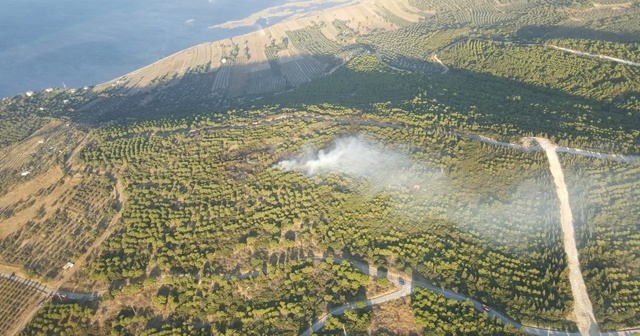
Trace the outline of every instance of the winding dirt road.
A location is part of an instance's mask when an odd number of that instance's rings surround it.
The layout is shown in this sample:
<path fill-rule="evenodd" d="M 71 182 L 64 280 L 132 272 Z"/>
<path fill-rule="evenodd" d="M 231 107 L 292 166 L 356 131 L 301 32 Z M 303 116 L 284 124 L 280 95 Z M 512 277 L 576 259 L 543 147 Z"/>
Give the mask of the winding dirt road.
<path fill-rule="evenodd" d="M 380 274 L 372 274 L 369 265 L 360 262 L 347 259 L 351 262 L 353 267 L 357 268 L 367 275 L 380 276 L 386 276 L 391 282 L 400 287 L 397 291 L 364 301 L 367 307 L 398 299 L 412 294 L 416 287 L 425 288 L 434 292 L 442 295 L 446 298 L 458 301 L 469 301 L 473 304 L 475 309 L 481 313 L 485 313 L 482 303 L 471 298 L 452 291 L 433 286 L 427 283 L 416 281 L 402 277 L 398 274 L 392 272 Z M 511 319 L 503 313 L 493 308 L 488 312 L 486 312 L 487 316 L 498 318 L 503 325 L 508 324 L 523 330 L 529 335 L 544 336 L 581 336 L 586 335 L 581 332 L 571 332 L 528 326 L 523 325 Z M 303 336 L 310 336 L 312 332 L 316 332 L 323 328 L 330 316 L 341 315 L 348 309 L 357 309 L 356 301 L 333 309 L 319 319 L 308 329 L 300 335 Z M 611 336 L 630 336 L 640 332 L 640 328 L 600 333 L 598 332 L 594 335 Z M 340 261 L 344 259 L 338 257 L 334 257 L 336 261 Z M 319 260 L 323 260 L 326 258 L 313 258 Z"/>
<path fill-rule="evenodd" d="M 441 295 L 448 299 L 459 301 L 471 301 L 477 311 L 484 312 L 481 302 L 452 291 L 434 286 L 425 282 L 413 281 L 409 278 L 403 278 L 401 274 L 393 272 L 380 272 L 367 264 L 346 258 L 332 256 L 336 262 L 349 261 L 353 267 L 370 276 L 385 277 L 401 289 L 390 293 L 365 300 L 367 307 L 398 299 L 411 295 L 416 287 L 425 288 Z M 504 325 L 509 324 L 517 328 L 521 328 L 529 334 L 540 336 L 578 336 L 582 334 L 521 325 L 495 309 L 493 309 L 487 313 L 488 317 L 498 318 Z M 65 295 L 67 299 L 78 300 L 88 300 L 100 297 L 100 293 L 78 293 L 56 290 L 31 281 L 0 272 L 0 276 L 26 285 L 49 294 L 56 294 Z M 330 316 L 341 315 L 348 309 L 356 309 L 356 301 L 333 309 L 323 316 L 301 335 L 307 336 L 323 327 Z M 640 327 L 621 331 L 607 332 L 600 334 L 607 336 L 629 336 L 640 331 Z M 239 279 L 243 279 L 260 276 L 268 270 L 256 271 L 235 275 Z M 328 256 L 313 256 L 312 259 L 321 261 L 326 260 Z M 225 275 L 224 278 L 230 279 L 232 275 Z"/>
<path fill-rule="evenodd" d="M 433 54 L 433 58 L 441 67 L 442 65 L 443 69 L 442 74 L 447 74 L 445 73 L 449 72 L 449 67 L 447 66 L 438 58 L 436 53 Z"/>

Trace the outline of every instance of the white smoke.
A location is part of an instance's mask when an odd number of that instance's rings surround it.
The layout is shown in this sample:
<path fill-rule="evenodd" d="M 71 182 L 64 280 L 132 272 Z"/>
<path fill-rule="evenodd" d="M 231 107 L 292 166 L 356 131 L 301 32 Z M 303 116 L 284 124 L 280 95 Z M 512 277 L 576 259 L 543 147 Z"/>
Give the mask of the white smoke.
<path fill-rule="evenodd" d="M 413 162 L 399 152 L 384 148 L 359 136 L 336 139 L 330 149 L 322 149 L 318 151 L 308 151 L 304 156 L 279 162 L 277 166 L 284 170 L 301 172 L 309 176 L 332 173 L 344 175 L 355 178 L 365 178 L 371 180 L 374 184 L 389 185 L 406 185 L 411 183 L 415 178 L 411 168 Z"/>

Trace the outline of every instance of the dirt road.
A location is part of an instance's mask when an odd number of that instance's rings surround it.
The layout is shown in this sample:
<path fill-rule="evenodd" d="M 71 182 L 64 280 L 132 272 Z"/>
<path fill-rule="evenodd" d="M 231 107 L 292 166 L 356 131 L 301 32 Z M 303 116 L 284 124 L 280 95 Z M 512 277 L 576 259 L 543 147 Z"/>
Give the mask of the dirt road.
<path fill-rule="evenodd" d="M 562 51 L 578 55 L 587 57 L 604 59 L 618 63 L 633 66 L 640 67 L 640 63 L 630 61 L 609 56 L 584 52 L 571 49 L 557 46 L 553 45 L 547 45 L 551 48 Z"/>
<path fill-rule="evenodd" d="M 557 145 L 552 144 L 549 140 L 542 138 L 535 138 L 545 151 L 549 162 L 549 167 L 553 177 L 560 204 L 560 213 L 561 225 L 564 237 L 563 242 L 568 262 L 569 274 L 569 278 L 574 299 L 574 311 L 576 322 L 582 335 L 599 335 L 600 333 L 595 319 L 591 302 L 589 298 L 580 267 L 578 251 L 575 240 L 573 220 L 569 200 L 568 190 L 564 180 L 563 171 L 556 152 Z"/>
<path fill-rule="evenodd" d="M 433 58 L 437 63 L 443 67 L 443 71 L 442 74 L 446 74 L 449 70 L 449 67 L 444 64 L 437 56 L 437 54 L 435 54 L 434 53 Z"/>

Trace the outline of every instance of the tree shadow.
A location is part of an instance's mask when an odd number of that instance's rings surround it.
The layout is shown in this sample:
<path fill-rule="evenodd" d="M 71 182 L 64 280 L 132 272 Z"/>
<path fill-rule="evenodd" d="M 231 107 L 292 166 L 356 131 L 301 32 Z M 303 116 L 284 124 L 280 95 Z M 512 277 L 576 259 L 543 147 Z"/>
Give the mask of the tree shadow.
<path fill-rule="evenodd" d="M 247 115 L 246 109 L 263 112 L 274 107 L 306 110 L 309 105 L 348 109 L 366 114 L 381 114 L 379 104 L 398 108 L 419 116 L 424 111 L 437 117 L 430 123 L 436 125 L 448 119 L 447 126 L 453 128 L 477 124 L 485 129 L 500 128 L 513 129 L 513 133 L 526 134 L 592 137 L 590 126 L 617 131 L 633 131 L 640 128 L 640 118 L 629 118 L 628 112 L 612 101 L 602 101 L 567 93 L 556 89 L 524 83 L 513 79 L 461 69 L 452 69 L 444 75 L 439 71 L 405 71 L 383 66 L 370 71 L 360 71 L 351 66 L 341 65 L 344 60 L 335 56 L 323 54 L 319 55 L 305 55 L 301 58 L 283 58 L 278 60 L 279 68 L 270 67 L 269 62 L 250 64 L 236 64 L 213 70 L 203 68 L 190 70 L 181 78 L 171 78 L 140 89 L 133 84 L 124 84 L 98 92 L 83 93 L 86 99 L 79 99 L 77 104 L 70 100 L 68 108 L 57 113 L 46 111 L 33 113 L 69 118 L 85 127 L 98 127 L 107 123 L 120 123 L 167 118 L 184 118 L 185 128 L 200 115 L 204 114 L 222 121 Z M 357 45 L 356 50 L 349 50 L 351 57 L 367 55 L 373 58 L 373 46 Z M 410 68 L 435 69 L 432 63 L 417 59 L 403 58 L 403 64 L 429 64 Z M 563 29 L 564 35 L 589 35 L 591 31 L 576 29 Z M 520 36 L 539 36 L 534 26 L 520 31 Z M 575 122 L 586 113 L 589 118 L 576 127 Z M 36 93 L 31 98 L 37 105 L 43 93 Z M 629 92 L 624 99 L 640 96 L 639 92 Z M 69 99 L 66 93 L 58 95 L 55 99 Z M 619 39 L 625 38 L 612 33 L 608 38 Z M 125 75 L 123 82 L 128 83 Z"/>
<path fill-rule="evenodd" d="M 555 38 L 570 39 L 581 39 L 598 40 L 623 43 L 627 43 L 640 42 L 640 34 L 629 32 L 617 32 L 580 27 L 560 26 L 526 26 L 519 29 L 516 33 L 514 37 L 520 40 L 542 40 Z"/>

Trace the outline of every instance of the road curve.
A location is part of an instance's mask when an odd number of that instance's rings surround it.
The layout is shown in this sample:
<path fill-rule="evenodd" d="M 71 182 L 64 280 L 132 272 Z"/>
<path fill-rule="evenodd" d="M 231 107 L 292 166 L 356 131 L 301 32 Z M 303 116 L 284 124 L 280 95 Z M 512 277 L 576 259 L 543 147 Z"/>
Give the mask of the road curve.
<path fill-rule="evenodd" d="M 367 264 L 361 262 L 334 256 L 332 256 L 335 262 L 339 263 L 345 260 L 349 261 L 353 267 L 370 276 L 385 277 L 398 286 L 400 289 L 391 293 L 385 294 L 380 296 L 365 300 L 366 306 L 371 306 L 398 299 L 410 295 L 413 290 L 411 283 L 409 280 L 402 279 L 400 275 L 392 272 L 378 272 L 377 269 L 371 267 Z M 310 336 L 312 331 L 315 332 L 323 328 L 328 318 L 334 315 L 342 315 L 347 309 L 356 309 L 356 303 L 351 303 L 333 309 L 328 313 L 323 316 L 317 321 L 307 330 L 300 335 L 305 336 Z M 327 256 L 315 256 L 310 258 L 312 259 L 322 261 L 327 259 Z M 399 285 L 402 281 L 403 285 Z"/>
<path fill-rule="evenodd" d="M 484 312 L 481 302 L 455 292 L 431 285 L 427 283 L 404 278 L 399 274 L 392 272 L 379 272 L 367 264 L 350 259 L 333 256 L 334 260 L 338 262 L 345 260 L 349 261 L 353 267 L 370 276 L 385 277 L 401 289 L 392 293 L 370 299 L 365 301 L 366 306 L 371 306 L 394 300 L 411 295 L 416 287 L 424 288 L 442 295 L 446 298 L 462 302 L 468 300 L 473 303 L 474 307 L 480 312 Z M 499 319 L 503 325 L 509 324 L 517 328 L 522 329 L 529 334 L 539 336 L 581 336 L 582 333 L 562 331 L 523 325 L 511 319 L 503 313 L 493 309 L 486 314 L 490 317 L 494 317 Z M 347 309 L 356 309 L 356 301 L 333 309 L 328 313 L 324 315 L 307 330 L 300 335 L 303 336 L 310 336 L 312 332 L 316 332 L 323 327 L 330 316 L 337 315 L 342 315 Z M 640 328 L 636 328 L 618 331 L 599 333 L 597 335 L 612 336 L 630 336 L 635 333 L 640 332 Z M 320 257 L 316 256 L 311 259 L 318 260 L 326 260 L 327 257 Z M 404 285 L 400 285 L 401 279 L 404 281 Z"/>
<path fill-rule="evenodd" d="M 437 57 L 437 53 L 435 53 L 433 54 L 433 58 L 441 67 L 442 65 L 443 69 L 442 74 L 445 74 L 450 70 L 448 66 L 447 66 Z"/>

